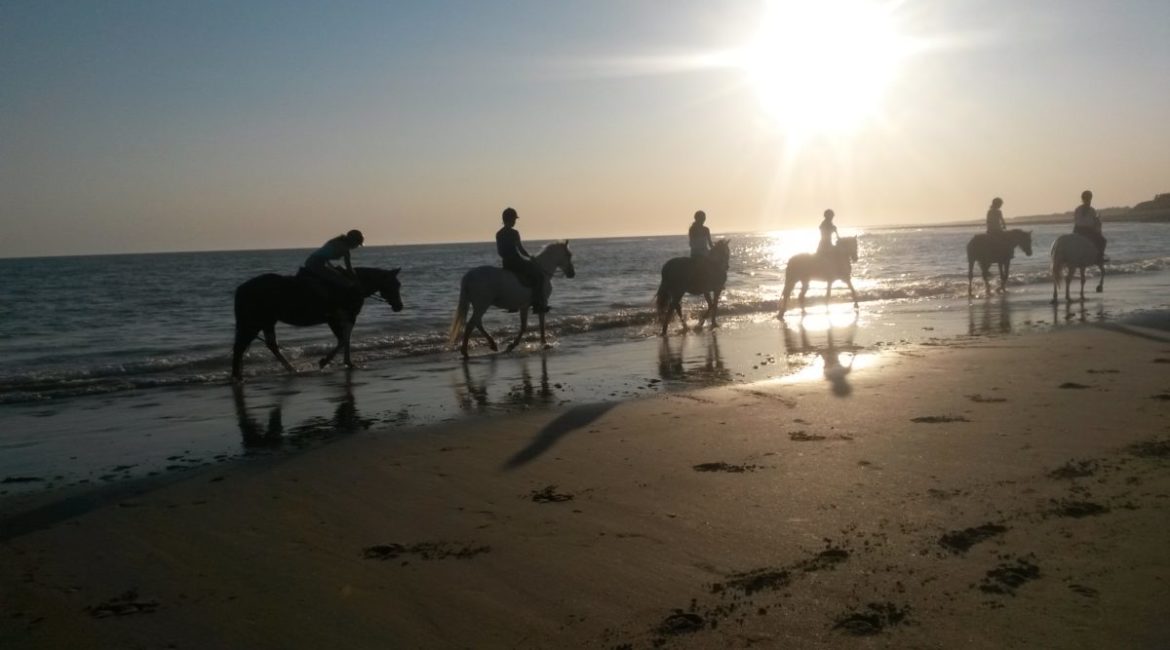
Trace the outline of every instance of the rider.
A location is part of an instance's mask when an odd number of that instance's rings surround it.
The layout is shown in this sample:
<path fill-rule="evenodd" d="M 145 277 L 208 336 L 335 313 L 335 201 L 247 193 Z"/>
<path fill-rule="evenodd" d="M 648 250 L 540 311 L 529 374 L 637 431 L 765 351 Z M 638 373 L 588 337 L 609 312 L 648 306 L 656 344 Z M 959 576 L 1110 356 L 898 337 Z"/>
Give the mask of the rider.
<path fill-rule="evenodd" d="M 690 257 L 693 259 L 705 259 L 708 255 L 713 247 L 710 230 L 704 224 L 707 216 L 703 210 L 695 211 L 694 220 L 690 227 L 688 232 L 690 251 Z"/>
<path fill-rule="evenodd" d="M 501 258 L 503 268 L 513 272 L 526 284 L 530 286 L 532 293 L 531 301 L 533 312 L 538 314 L 545 313 L 549 310 L 544 298 L 544 290 L 545 274 L 541 268 L 523 247 L 519 232 L 513 228 L 519 216 L 514 208 L 508 207 L 502 213 L 503 226 L 496 234 L 497 251 Z"/>
<path fill-rule="evenodd" d="M 820 240 L 815 254 L 819 256 L 832 251 L 834 244 L 833 239 L 835 236 L 839 243 L 840 238 L 836 227 L 833 223 L 833 219 L 836 213 L 831 209 L 824 210 L 824 218 L 819 227 L 820 233 Z"/>
<path fill-rule="evenodd" d="M 331 239 L 318 249 L 309 255 L 304 264 L 304 269 L 317 278 L 323 281 L 326 287 L 350 293 L 358 288 L 351 263 L 350 252 L 364 243 L 364 236 L 359 230 L 350 230 L 346 234 L 335 237 Z M 344 271 L 329 262 L 343 258 L 345 267 Z"/>
<path fill-rule="evenodd" d="M 996 197 L 992 201 L 986 216 L 986 230 L 987 234 L 997 237 L 1003 234 L 1007 229 L 1006 224 L 1001 209 L 1003 202 L 1002 198 Z"/>
<path fill-rule="evenodd" d="M 1073 232 L 1089 239 L 1095 244 L 1099 252 L 1098 263 L 1105 263 L 1104 252 L 1107 240 L 1102 233 L 1102 225 L 1096 211 L 1091 205 L 1093 195 L 1090 190 L 1086 190 L 1081 193 L 1082 204 L 1075 209 L 1074 216 L 1074 227 Z"/>

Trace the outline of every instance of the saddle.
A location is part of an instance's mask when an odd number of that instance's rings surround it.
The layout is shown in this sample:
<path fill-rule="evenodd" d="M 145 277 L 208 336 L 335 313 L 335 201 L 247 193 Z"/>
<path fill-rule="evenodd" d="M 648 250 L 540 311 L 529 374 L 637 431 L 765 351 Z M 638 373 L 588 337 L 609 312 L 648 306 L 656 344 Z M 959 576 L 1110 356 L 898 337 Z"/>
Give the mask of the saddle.
<path fill-rule="evenodd" d="M 330 308 L 341 308 L 349 306 L 356 299 L 361 297 L 356 287 L 341 287 L 329 282 L 302 266 L 295 275 L 296 280 Z"/>

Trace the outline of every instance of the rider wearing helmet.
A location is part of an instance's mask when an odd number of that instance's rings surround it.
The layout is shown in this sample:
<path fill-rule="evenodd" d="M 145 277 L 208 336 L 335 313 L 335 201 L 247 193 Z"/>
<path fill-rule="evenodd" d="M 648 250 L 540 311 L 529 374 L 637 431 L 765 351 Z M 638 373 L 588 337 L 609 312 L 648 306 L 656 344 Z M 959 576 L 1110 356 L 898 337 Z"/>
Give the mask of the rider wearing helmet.
<path fill-rule="evenodd" d="M 327 287 L 347 292 L 353 291 L 357 288 L 350 257 L 350 251 L 364 244 L 364 236 L 359 230 L 350 230 L 346 234 L 335 237 L 329 240 L 322 246 L 309 255 L 304 264 L 304 268 L 313 276 L 323 281 Z M 344 260 L 344 271 L 330 262 L 340 259 Z"/>
<path fill-rule="evenodd" d="M 831 209 L 824 210 L 824 218 L 819 227 L 820 233 L 820 240 L 815 254 L 819 256 L 831 251 L 834 245 L 833 239 L 835 236 L 839 242 L 840 238 L 836 227 L 833 223 L 833 219 L 836 213 Z"/>
<path fill-rule="evenodd" d="M 516 274 L 523 284 L 530 287 L 532 292 L 531 304 L 534 313 L 540 314 L 548 311 L 544 295 L 545 274 L 529 253 L 524 249 L 519 232 L 513 228 L 519 216 L 514 208 L 508 207 L 502 213 L 503 226 L 496 234 L 497 251 L 501 258 L 503 268 Z"/>

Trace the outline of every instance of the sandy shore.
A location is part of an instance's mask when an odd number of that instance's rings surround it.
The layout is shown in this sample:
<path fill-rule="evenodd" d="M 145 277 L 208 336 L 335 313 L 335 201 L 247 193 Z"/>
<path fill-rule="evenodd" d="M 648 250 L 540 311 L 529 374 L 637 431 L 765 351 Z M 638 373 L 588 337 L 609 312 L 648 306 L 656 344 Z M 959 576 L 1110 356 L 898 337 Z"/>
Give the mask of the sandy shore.
<path fill-rule="evenodd" d="M 0 520 L 0 648 L 245 648 L 648 647 L 1170 648 L 1170 337 L 1164 331 L 1114 324 L 943 345 L 907 347 L 877 355 L 865 367 L 837 367 L 808 376 L 437 425 L 400 437 L 354 436 L 301 455 L 259 463 L 210 467 L 163 486 L 125 489 L 84 513 Z"/>

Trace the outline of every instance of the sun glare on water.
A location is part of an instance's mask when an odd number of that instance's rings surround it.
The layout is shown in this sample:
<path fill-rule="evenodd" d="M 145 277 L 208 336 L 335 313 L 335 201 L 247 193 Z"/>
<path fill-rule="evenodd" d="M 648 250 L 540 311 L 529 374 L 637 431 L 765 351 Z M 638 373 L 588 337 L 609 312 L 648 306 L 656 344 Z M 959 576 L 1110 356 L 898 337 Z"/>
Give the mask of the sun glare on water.
<path fill-rule="evenodd" d="M 855 130 L 880 111 L 883 98 L 910 49 L 910 41 L 900 34 L 892 3 L 873 0 L 773 0 L 767 4 L 754 39 L 740 53 L 740 66 L 747 74 L 759 98 L 762 108 L 780 130 L 798 138 L 845 133 Z"/>

